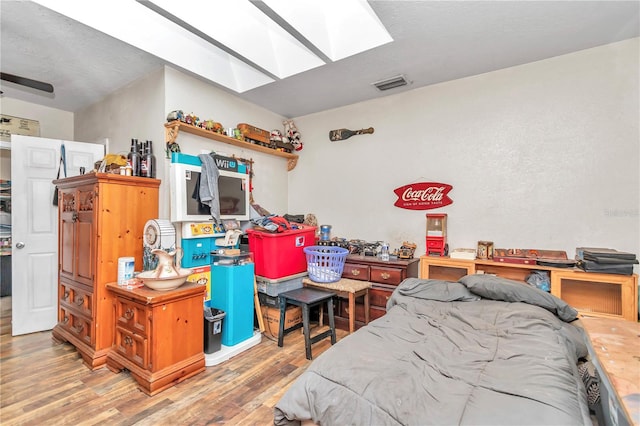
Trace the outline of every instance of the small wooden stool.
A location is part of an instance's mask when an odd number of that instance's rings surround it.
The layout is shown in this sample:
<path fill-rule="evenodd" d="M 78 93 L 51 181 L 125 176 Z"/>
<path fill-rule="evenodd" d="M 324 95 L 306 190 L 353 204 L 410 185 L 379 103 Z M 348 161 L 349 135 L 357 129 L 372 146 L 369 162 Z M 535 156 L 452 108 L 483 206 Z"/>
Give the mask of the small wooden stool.
<path fill-rule="evenodd" d="M 332 345 L 336 343 L 335 322 L 333 312 L 333 300 L 335 293 L 305 287 L 285 292 L 279 294 L 280 304 L 280 318 L 278 340 L 278 346 L 283 348 L 283 340 L 285 335 L 303 326 L 305 340 L 306 358 L 310 361 L 312 358 L 311 345 L 329 336 L 330 336 Z M 310 308 L 323 304 L 327 303 L 329 322 L 329 329 L 313 337 L 310 336 L 309 318 Z M 302 310 L 303 321 L 291 327 L 285 329 L 285 321 L 286 307 L 288 304 L 300 306 Z"/>
<path fill-rule="evenodd" d="M 342 278 L 336 282 L 328 283 L 319 283 L 313 281 L 307 277 L 303 279 L 303 286 L 334 292 L 340 298 L 348 299 L 349 332 L 352 333 L 355 331 L 355 309 L 356 307 L 355 300 L 362 296 L 364 301 L 364 306 L 365 324 L 368 324 L 370 319 L 369 312 L 370 307 L 369 298 L 369 290 L 371 283 L 367 281 L 355 280 L 346 278 Z"/>

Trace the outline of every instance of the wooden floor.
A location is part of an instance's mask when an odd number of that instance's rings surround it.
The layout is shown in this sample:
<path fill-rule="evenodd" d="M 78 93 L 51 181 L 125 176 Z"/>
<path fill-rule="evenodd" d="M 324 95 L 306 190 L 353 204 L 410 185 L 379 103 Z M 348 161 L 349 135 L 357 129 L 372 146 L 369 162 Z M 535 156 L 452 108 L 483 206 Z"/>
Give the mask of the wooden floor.
<path fill-rule="evenodd" d="M 10 297 L 2 297 L 1 302 L 0 329 L 0 422 L 1 426 L 18 425 L 193 425 L 219 424 L 242 425 L 273 425 L 273 407 L 292 382 L 311 364 L 305 357 L 304 340 L 301 333 L 295 332 L 286 336 L 284 348 L 279 348 L 276 342 L 263 336 L 260 344 L 217 366 L 207 367 L 206 371 L 152 397 L 147 396 L 138 390 L 135 382 L 126 371 L 116 374 L 105 368 L 92 372 L 84 366 L 73 345 L 53 343 L 50 331 L 12 337 L 10 328 L 11 312 Z M 330 339 L 324 339 L 313 345 L 313 356 L 317 357 L 330 346 Z M 346 331 L 337 330 L 338 340 L 346 336 Z"/>

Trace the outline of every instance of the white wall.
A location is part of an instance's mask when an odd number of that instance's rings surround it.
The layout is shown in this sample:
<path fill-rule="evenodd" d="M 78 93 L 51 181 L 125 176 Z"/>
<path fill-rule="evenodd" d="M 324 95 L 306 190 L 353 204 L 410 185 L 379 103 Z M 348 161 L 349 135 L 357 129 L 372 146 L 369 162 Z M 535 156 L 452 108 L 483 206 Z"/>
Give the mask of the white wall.
<path fill-rule="evenodd" d="M 74 115 L 70 112 L 39 105 L 3 96 L 0 99 L 0 112 L 4 114 L 38 121 L 40 128 L 40 136 L 47 138 L 69 140 L 73 140 L 74 135 L 73 131 L 74 119 Z M 10 162 L 11 156 L 9 150 L 0 149 L 0 179 L 11 180 L 11 166 Z"/>
<path fill-rule="evenodd" d="M 332 236 L 390 241 L 393 249 L 406 240 L 417 243 L 419 255 L 425 252 L 425 214 L 429 212 L 449 213 L 449 247 L 476 247 L 478 240 L 492 240 L 495 246 L 565 250 L 571 258 L 577 246 L 610 247 L 640 254 L 639 103 L 639 38 L 442 84 L 294 119 L 305 143 L 297 168 L 289 174 L 289 209 L 291 213 L 316 213 L 319 222 L 333 225 Z M 451 184 L 453 204 L 437 210 L 415 211 L 394 208 L 395 188 L 417 181 L 433 181 Z M 358 129 L 374 126 L 374 135 L 362 135 L 340 142 L 329 142 L 328 131 L 340 128 Z"/>
<path fill-rule="evenodd" d="M 225 128 L 236 127 L 240 123 L 247 123 L 265 130 L 283 129 L 282 121 L 284 117 L 245 101 L 223 90 L 167 67 L 165 75 L 166 84 L 165 115 L 170 111 L 180 109 L 186 114 L 192 113 L 203 119 L 211 119 L 221 123 Z M 253 194 L 254 201 L 271 212 L 277 214 L 287 214 L 288 197 L 288 180 L 286 159 L 250 150 L 246 150 L 230 145 L 181 132 L 176 140 L 184 154 L 197 155 L 203 151 L 214 151 L 218 153 L 254 160 Z"/>
<path fill-rule="evenodd" d="M 410 182 L 435 181 L 452 184 L 452 205 L 434 211 L 449 213 L 449 242 L 451 247 L 475 247 L 478 240 L 493 240 L 497 247 L 560 249 L 572 256 L 576 246 L 603 246 L 640 253 L 639 98 L 639 38 L 521 66 L 441 84 L 295 119 L 305 145 L 296 169 L 286 173 L 286 160 L 185 134 L 177 138 L 183 152 L 196 155 L 203 149 L 255 159 L 254 200 L 275 213 L 316 214 L 320 222 L 333 225 L 333 236 L 390 241 L 393 249 L 406 240 L 418 243 L 418 253 L 424 253 L 425 215 L 428 211 L 410 211 L 394 207 L 394 189 Z M 244 122 L 266 129 L 281 128 L 283 117 L 242 100 L 224 91 L 167 67 L 132 84 L 75 115 L 2 98 L 2 113 L 40 120 L 43 136 L 92 141 L 109 138 L 113 152 L 127 152 L 131 138 L 153 139 L 163 186 L 160 217 L 169 217 L 167 178 L 168 163 L 163 158 L 165 115 L 174 108 L 218 121 L 228 128 Z M 328 131 L 339 128 L 357 129 L 374 126 L 375 134 L 356 136 L 341 142 L 329 142 Z M 75 123 L 75 130 L 51 134 L 54 124 Z"/>
<path fill-rule="evenodd" d="M 164 97 L 164 69 L 159 69 L 111 94 L 101 101 L 75 113 L 75 133 L 78 140 L 87 141 L 97 141 L 105 138 L 109 139 L 109 153 L 120 153 L 125 155 L 129 152 L 132 138 L 136 138 L 140 141 L 152 140 L 153 144 L 153 149 L 157 164 L 157 178 L 162 180 L 161 187 L 159 212 L 161 217 L 169 217 L 168 185 L 165 181 L 164 159 L 164 131 L 162 124 L 165 115 L 163 107 Z"/>
<path fill-rule="evenodd" d="M 264 129 L 281 128 L 283 117 L 240 99 L 218 88 L 170 68 L 166 67 L 148 75 L 108 96 L 103 100 L 76 113 L 75 133 L 80 140 L 97 140 L 108 137 L 110 144 L 110 153 L 125 153 L 129 151 L 131 138 L 153 141 L 158 171 L 156 178 L 161 179 L 159 218 L 170 218 L 169 160 L 165 154 L 165 124 L 167 115 L 171 110 L 182 109 L 185 114 L 193 113 L 204 119 L 212 119 L 220 122 L 226 127 L 235 127 L 239 123 L 245 122 Z M 181 147 L 183 153 L 196 155 L 209 150 L 254 160 L 254 197 L 256 202 L 275 213 L 286 213 L 287 203 L 287 172 L 285 159 L 243 149 L 185 133 L 180 133 L 176 141 Z"/>

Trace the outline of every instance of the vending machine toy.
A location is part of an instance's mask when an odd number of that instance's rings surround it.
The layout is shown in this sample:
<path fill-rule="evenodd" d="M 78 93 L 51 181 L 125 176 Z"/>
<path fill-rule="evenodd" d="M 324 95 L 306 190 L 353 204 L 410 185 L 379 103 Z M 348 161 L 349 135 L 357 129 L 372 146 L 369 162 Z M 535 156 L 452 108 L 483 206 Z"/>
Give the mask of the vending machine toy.
<path fill-rule="evenodd" d="M 438 254 L 440 256 L 444 256 L 448 255 L 447 232 L 447 214 L 426 214 L 426 255 Z"/>

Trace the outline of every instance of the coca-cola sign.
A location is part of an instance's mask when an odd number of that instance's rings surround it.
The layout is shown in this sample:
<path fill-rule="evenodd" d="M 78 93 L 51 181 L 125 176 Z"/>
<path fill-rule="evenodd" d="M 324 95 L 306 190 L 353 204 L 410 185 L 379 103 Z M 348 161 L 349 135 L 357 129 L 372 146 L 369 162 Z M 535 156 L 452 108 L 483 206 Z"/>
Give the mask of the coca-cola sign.
<path fill-rule="evenodd" d="M 437 208 L 449 205 L 453 202 L 447 195 L 453 186 L 447 184 L 432 182 L 420 182 L 406 185 L 395 189 L 394 192 L 398 197 L 394 205 L 401 208 L 413 210 L 424 210 Z"/>

